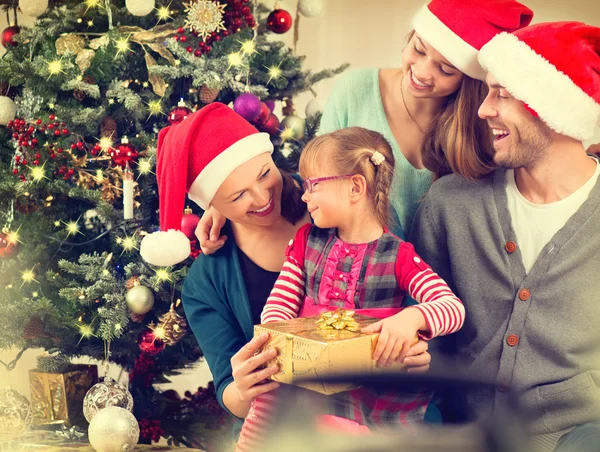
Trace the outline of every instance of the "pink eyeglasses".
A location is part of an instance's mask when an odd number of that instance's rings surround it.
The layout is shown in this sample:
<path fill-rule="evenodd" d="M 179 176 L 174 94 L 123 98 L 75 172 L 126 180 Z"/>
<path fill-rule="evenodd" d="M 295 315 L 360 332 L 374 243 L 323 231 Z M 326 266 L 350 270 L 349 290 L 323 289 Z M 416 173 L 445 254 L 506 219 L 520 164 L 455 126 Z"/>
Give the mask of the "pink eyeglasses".
<path fill-rule="evenodd" d="M 318 183 L 326 181 L 349 178 L 353 176 L 353 174 L 347 174 L 349 175 L 337 176 L 333 176 L 314 178 L 306 178 L 303 183 L 303 188 L 305 192 L 312 193 L 314 186 Z"/>

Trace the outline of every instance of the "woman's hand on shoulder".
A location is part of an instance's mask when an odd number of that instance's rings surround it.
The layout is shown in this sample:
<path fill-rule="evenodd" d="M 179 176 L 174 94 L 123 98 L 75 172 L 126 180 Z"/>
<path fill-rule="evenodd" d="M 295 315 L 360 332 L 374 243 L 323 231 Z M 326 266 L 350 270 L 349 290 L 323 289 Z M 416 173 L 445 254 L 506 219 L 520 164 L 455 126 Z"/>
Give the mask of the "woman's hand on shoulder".
<path fill-rule="evenodd" d="M 202 253 L 208 255 L 213 254 L 221 248 L 222 248 L 228 236 L 220 235 L 222 229 L 227 219 L 211 206 L 202 216 L 195 230 L 195 234 L 199 241 Z"/>

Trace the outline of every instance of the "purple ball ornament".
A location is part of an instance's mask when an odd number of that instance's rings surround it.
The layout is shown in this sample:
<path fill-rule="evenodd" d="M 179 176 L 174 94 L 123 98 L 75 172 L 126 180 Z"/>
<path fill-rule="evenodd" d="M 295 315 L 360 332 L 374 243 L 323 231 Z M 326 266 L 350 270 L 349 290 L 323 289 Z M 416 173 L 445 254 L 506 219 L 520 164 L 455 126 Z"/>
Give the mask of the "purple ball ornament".
<path fill-rule="evenodd" d="M 265 103 L 271 112 L 273 112 L 275 108 L 275 100 L 266 100 Z"/>
<path fill-rule="evenodd" d="M 255 122 L 261 112 L 261 103 L 260 99 L 256 96 L 250 93 L 243 93 L 235 99 L 234 104 L 234 111 L 244 118 L 250 122 Z"/>

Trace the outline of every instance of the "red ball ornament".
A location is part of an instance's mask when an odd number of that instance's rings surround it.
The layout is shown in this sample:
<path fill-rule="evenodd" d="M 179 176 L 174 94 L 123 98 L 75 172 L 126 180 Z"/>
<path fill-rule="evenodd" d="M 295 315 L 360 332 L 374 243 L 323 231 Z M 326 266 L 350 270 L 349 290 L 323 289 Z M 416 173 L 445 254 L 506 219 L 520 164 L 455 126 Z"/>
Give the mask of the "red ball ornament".
<path fill-rule="evenodd" d="M 20 33 L 20 27 L 15 25 L 16 26 L 11 26 L 3 30 L 1 40 L 2 44 L 6 49 L 10 46 L 16 46 L 19 44 L 13 39 L 16 34 Z"/>
<path fill-rule="evenodd" d="M 168 124 L 173 125 L 178 124 L 188 117 L 192 112 L 189 108 L 186 107 L 182 98 L 177 107 L 172 110 L 171 111 L 168 116 Z"/>
<path fill-rule="evenodd" d="M 195 230 L 200 219 L 198 215 L 192 213 L 192 209 L 186 208 L 183 215 L 181 225 L 181 231 L 185 234 L 188 239 L 193 240 L 195 239 Z"/>
<path fill-rule="evenodd" d="M 141 351 L 150 355 L 154 356 L 158 354 L 163 351 L 166 345 L 161 339 L 157 338 L 152 330 L 146 330 L 141 333 L 138 338 L 138 345 Z"/>
<path fill-rule="evenodd" d="M 4 232 L 0 232 L 0 259 L 6 259 L 11 258 L 15 256 L 18 250 L 18 242 L 14 242 L 10 240 L 8 235 Z"/>
<path fill-rule="evenodd" d="M 120 144 L 113 148 L 109 148 L 108 154 L 111 158 L 114 164 L 120 166 L 124 168 L 128 162 L 130 167 L 134 164 L 138 156 L 138 152 L 135 147 L 129 144 L 127 137 L 123 137 Z"/>
<path fill-rule="evenodd" d="M 280 132 L 280 124 L 279 120 L 276 115 L 272 114 L 271 115 L 265 123 L 260 126 L 261 130 L 262 130 L 270 134 L 271 136 L 276 135 Z"/>
<path fill-rule="evenodd" d="M 271 12 L 267 18 L 267 25 L 268 29 L 275 33 L 280 34 L 287 32 L 291 28 L 292 24 L 292 17 L 288 11 L 281 9 L 276 9 Z"/>

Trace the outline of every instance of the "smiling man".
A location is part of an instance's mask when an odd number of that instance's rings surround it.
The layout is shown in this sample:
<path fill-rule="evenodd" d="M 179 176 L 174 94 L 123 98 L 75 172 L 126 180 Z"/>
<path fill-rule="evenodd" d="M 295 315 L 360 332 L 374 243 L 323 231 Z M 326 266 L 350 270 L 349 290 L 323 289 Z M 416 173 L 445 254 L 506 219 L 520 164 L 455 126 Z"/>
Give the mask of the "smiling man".
<path fill-rule="evenodd" d="M 501 33 L 483 47 L 478 58 L 486 70 L 489 93 L 479 110 L 480 117 L 486 120 L 494 136 L 495 162 L 500 168 L 486 179 L 473 183 L 451 174 L 432 185 L 415 218 L 410 239 L 419 254 L 448 282 L 463 301 L 466 311 L 465 324 L 448 350 L 473 372 L 499 382 L 497 388 L 454 395 L 445 406 L 445 413 L 457 420 L 472 420 L 507 405 L 510 387 L 516 392 L 522 409 L 529 415 L 534 450 L 591 451 L 600 443 L 600 277 L 600 190 L 598 161 L 586 154 L 582 141 L 590 137 L 600 116 L 600 29 L 577 22 L 536 24 L 511 34 Z"/>

